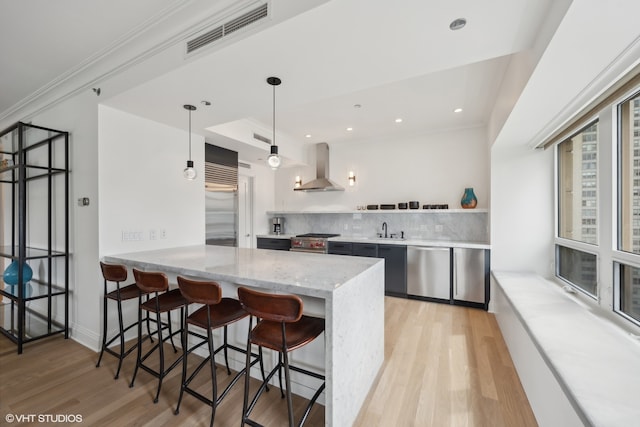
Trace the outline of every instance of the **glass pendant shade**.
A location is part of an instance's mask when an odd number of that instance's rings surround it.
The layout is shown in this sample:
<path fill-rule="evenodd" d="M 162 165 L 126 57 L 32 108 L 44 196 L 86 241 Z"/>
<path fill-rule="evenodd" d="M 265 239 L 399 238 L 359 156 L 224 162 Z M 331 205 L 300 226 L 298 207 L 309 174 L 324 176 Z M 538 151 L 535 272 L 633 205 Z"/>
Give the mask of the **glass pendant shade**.
<path fill-rule="evenodd" d="M 281 160 L 278 154 L 278 147 L 274 145 L 272 145 L 270 155 L 269 155 L 267 160 L 268 164 L 271 168 L 275 170 L 276 169 L 281 165 Z"/>
<path fill-rule="evenodd" d="M 187 167 L 184 169 L 183 174 L 184 178 L 188 180 L 194 180 L 197 176 L 197 172 L 193 166 L 193 161 L 189 160 L 187 162 Z"/>

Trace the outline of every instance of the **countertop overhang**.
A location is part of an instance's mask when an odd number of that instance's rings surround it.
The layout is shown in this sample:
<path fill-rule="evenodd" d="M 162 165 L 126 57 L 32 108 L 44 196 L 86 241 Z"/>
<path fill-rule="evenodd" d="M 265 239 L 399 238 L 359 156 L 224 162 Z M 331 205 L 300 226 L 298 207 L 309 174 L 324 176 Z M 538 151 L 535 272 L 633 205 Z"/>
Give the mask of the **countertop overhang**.
<path fill-rule="evenodd" d="M 312 296 L 327 297 L 336 289 L 381 261 L 375 258 L 349 259 L 338 256 L 318 257 L 314 254 L 308 253 L 203 245 L 198 245 L 103 256 L 106 262 L 121 263 L 129 265 L 133 263 L 147 270 L 157 269 L 177 274 L 230 282 L 249 286 L 267 284 L 274 290 Z"/>

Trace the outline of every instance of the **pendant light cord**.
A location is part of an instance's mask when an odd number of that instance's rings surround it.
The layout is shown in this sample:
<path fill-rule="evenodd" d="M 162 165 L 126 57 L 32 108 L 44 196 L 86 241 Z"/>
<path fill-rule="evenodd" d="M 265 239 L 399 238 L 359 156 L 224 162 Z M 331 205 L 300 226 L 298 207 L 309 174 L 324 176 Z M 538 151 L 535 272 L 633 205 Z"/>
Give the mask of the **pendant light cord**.
<path fill-rule="evenodd" d="M 276 96 L 275 91 L 276 85 L 273 85 L 273 126 L 272 130 L 273 134 L 273 141 L 272 145 L 276 145 L 275 133 L 276 105 Z"/>
<path fill-rule="evenodd" d="M 191 110 L 189 110 L 189 159 L 191 162 Z"/>

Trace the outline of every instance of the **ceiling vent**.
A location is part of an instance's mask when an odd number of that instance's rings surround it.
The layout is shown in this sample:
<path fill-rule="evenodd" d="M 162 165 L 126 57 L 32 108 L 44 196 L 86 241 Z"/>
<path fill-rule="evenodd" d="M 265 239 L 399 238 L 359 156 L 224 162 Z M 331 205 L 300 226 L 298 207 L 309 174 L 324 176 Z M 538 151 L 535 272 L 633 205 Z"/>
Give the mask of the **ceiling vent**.
<path fill-rule="evenodd" d="M 205 188 L 210 191 L 233 191 L 237 190 L 238 184 L 238 168 L 215 163 L 205 162 Z"/>
<path fill-rule="evenodd" d="M 238 30 L 254 23 L 268 16 L 268 4 L 264 4 L 256 8 L 215 28 L 191 40 L 187 41 L 187 54 L 194 52 L 194 51 L 210 44 Z"/>
<path fill-rule="evenodd" d="M 271 145 L 271 139 L 268 138 L 264 136 L 254 132 L 253 134 L 253 138 L 257 140 L 261 141 L 267 144 Z"/>

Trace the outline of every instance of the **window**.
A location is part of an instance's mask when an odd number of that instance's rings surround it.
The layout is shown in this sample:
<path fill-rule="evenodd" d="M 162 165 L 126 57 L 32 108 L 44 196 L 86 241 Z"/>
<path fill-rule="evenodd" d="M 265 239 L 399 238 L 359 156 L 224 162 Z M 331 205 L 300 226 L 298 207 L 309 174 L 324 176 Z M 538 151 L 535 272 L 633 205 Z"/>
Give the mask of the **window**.
<path fill-rule="evenodd" d="M 558 271 L 558 276 L 592 296 L 596 296 L 597 288 L 597 256 L 574 249 L 558 245 L 557 247 Z"/>
<path fill-rule="evenodd" d="M 616 262 L 617 280 L 620 291 L 620 299 L 619 303 L 620 307 L 620 311 L 636 320 L 640 322 L 640 268 L 636 268 L 631 266 L 619 263 Z"/>
<path fill-rule="evenodd" d="M 598 199 L 597 188 L 597 169 L 598 121 L 590 124 L 581 131 L 562 142 L 558 145 L 559 224 L 559 237 L 597 245 L 597 203 Z M 590 221 L 590 227 L 584 227 L 587 217 Z"/>
<path fill-rule="evenodd" d="M 634 207 L 640 206 L 640 179 L 633 179 L 640 175 L 640 93 L 633 96 L 628 100 L 619 105 L 618 109 L 619 125 L 620 132 L 619 139 L 618 161 L 619 165 L 618 182 L 619 191 L 618 210 L 618 221 L 619 225 L 618 236 L 618 249 L 622 251 L 640 254 L 640 245 L 631 238 L 638 235 L 640 228 L 640 210 Z"/>
<path fill-rule="evenodd" d="M 556 277 L 592 299 L 594 304 L 605 310 L 611 310 L 636 327 L 640 327 L 640 74 L 635 74 L 628 82 L 593 106 L 585 109 L 571 125 L 544 144 L 556 144 L 556 230 L 554 238 Z"/>
<path fill-rule="evenodd" d="M 617 181 L 618 193 L 617 216 L 617 250 L 627 254 L 634 254 L 628 257 L 631 261 L 640 265 L 640 141 L 640 91 L 618 105 L 618 168 Z M 614 262 L 615 286 L 618 292 L 619 299 L 616 303 L 616 310 L 626 316 L 640 323 L 640 267 L 631 265 L 626 262 Z"/>

